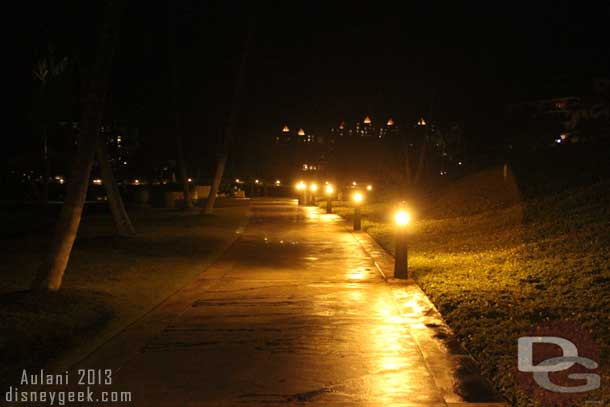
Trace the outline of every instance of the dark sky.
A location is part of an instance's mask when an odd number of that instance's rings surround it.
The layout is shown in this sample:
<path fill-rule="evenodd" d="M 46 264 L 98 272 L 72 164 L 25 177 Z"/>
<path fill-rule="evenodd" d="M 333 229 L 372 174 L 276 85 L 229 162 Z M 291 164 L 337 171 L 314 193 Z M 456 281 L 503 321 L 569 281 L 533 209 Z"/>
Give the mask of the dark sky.
<path fill-rule="evenodd" d="M 432 114 L 440 120 L 463 120 L 472 132 L 484 132 L 500 112 L 504 103 L 535 96 L 541 83 L 564 73 L 569 78 L 595 75 L 609 76 L 609 6 L 594 2 L 541 1 L 531 2 L 397 2 L 279 1 L 275 2 L 201 1 L 171 1 L 178 14 L 178 55 L 175 59 L 180 79 L 180 109 L 185 111 L 192 154 L 210 155 L 208 141 L 218 137 L 226 120 L 232 99 L 233 83 L 245 41 L 249 17 L 254 16 L 253 39 L 247 62 L 246 85 L 240 96 L 239 138 L 253 143 L 270 136 L 285 123 L 319 132 L 340 121 L 362 118 L 366 113 L 381 119 L 390 115 L 404 123 L 429 112 L 432 100 L 435 104 Z M 115 114 L 146 121 L 150 138 L 166 136 L 161 128 L 167 127 L 168 95 L 167 6 L 165 2 L 131 0 L 125 17 L 113 73 L 113 103 Z M 49 39 L 67 52 L 81 52 L 89 46 L 94 35 L 94 8 L 79 1 L 49 2 L 24 24 L 26 47 L 31 50 L 25 61 L 28 65 Z"/>

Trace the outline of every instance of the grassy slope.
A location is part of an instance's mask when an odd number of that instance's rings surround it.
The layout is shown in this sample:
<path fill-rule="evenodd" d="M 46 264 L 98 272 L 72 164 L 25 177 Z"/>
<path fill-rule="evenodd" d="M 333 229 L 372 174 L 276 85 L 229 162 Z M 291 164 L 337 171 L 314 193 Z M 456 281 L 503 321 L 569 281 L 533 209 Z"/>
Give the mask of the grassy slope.
<path fill-rule="evenodd" d="M 463 180 L 437 198 L 434 204 L 411 225 L 410 248 L 410 265 L 417 281 L 439 309 L 469 351 L 480 361 L 483 371 L 515 405 L 534 406 L 515 386 L 516 339 L 533 325 L 558 320 L 576 320 L 591 333 L 601 349 L 600 365 L 605 369 L 603 383 L 609 381 L 610 342 L 610 182 L 603 182 L 524 202 L 520 198 L 516 184 L 510 179 L 506 182 L 495 172 L 488 172 Z M 389 205 L 377 204 L 364 208 L 363 227 L 389 251 L 393 250 L 393 230 L 383 214 L 391 211 Z M 350 216 L 351 208 L 337 206 L 336 213 Z M 607 387 L 603 398 L 599 393 L 590 398 L 610 400 Z"/>
<path fill-rule="evenodd" d="M 203 270 L 235 236 L 235 230 L 247 220 L 248 205 L 218 209 L 215 215 L 186 214 L 178 211 L 156 210 L 141 211 L 131 215 L 138 234 L 134 239 L 122 239 L 113 236 L 113 225 L 110 216 L 92 216 L 84 220 L 68 268 L 62 289 L 58 294 L 44 297 L 23 294 L 17 291 L 26 289 L 40 260 L 40 255 L 48 241 L 48 235 L 41 233 L 19 239 L 6 240 L 1 249 L 3 261 L 0 268 L 0 372 L 3 377 L 27 366 L 41 366 L 52 357 L 60 356 L 58 350 L 69 351 L 98 342 L 135 319 L 174 292 Z"/>

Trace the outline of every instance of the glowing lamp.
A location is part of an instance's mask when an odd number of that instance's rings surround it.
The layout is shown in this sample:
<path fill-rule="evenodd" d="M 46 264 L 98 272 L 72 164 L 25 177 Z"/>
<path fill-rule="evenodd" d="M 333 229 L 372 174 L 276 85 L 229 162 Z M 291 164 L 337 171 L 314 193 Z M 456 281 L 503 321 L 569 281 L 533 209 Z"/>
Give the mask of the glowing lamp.
<path fill-rule="evenodd" d="M 410 221 L 410 214 L 404 210 L 400 210 L 395 213 L 394 219 L 397 226 L 401 227 L 407 225 Z"/>
<path fill-rule="evenodd" d="M 353 200 L 356 204 L 360 204 L 363 200 L 364 198 L 362 194 L 363 193 L 357 192 L 353 194 Z"/>
<path fill-rule="evenodd" d="M 310 190 L 313 192 L 316 192 L 318 188 L 317 184 L 316 183 L 312 183 L 310 186 Z"/>
<path fill-rule="evenodd" d="M 329 195 L 333 194 L 334 190 L 333 186 L 329 184 L 327 184 L 325 189 L 327 194 Z"/>

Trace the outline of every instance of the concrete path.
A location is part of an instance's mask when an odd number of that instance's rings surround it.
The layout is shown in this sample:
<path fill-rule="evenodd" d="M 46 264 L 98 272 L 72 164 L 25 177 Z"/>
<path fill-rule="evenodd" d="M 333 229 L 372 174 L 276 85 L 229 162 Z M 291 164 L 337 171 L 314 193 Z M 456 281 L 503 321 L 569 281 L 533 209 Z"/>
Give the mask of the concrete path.
<path fill-rule="evenodd" d="M 454 373 L 462 355 L 449 353 L 437 334 L 439 329 L 450 335 L 439 316 L 415 285 L 386 282 L 379 271 L 389 267 L 388 257 L 363 234 L 353 235 L 338 216 L 320 214 L 317 208 L 299 208 L 292 200 L 259 200 L 253 202 L 251 222 L 237 242 L 193 283 L 80 363 L 77 367 L 114 369 L 112 390 L 129 390 L 133 395 L 131 406 L 259 406 L 263 405 L 378 406 L 463 406 L 463 398 L 454 391 L 456 380 Z M 500 404 L 486 403 L 478 406 L 495 406 Z"/>

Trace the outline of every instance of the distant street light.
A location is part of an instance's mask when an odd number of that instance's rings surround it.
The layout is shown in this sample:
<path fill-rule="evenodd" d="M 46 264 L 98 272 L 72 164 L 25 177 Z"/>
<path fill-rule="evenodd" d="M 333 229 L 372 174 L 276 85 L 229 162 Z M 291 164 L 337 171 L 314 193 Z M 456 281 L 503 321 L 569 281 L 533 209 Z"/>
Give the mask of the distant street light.
<path fill-rule="evenodd" d="M 306 184 L 302 181 L 299 181 L 296 185 L 296 189 L 300 192 L 298 200 L 298 204 L 301 205 L 306 205 L 306 192 L 307 188 Z"/>
<path fill-rule="evenodd" d="M 309 201 L 308 205 L 315 205 L 315 201 L 316 199 L 315 195 L 318 188 L 318 186 L 315 182 L 310 184 L 310 189 L 309 187 L 310 192 Z"/>
<path fill-rule="evenodd" d="M 281 185 L 281 181 L 280 180 L 276 180 L 275 183 L 276 186 L 280 186 Z"/>
<path fill-rule="evenodd" d="M 372 191 L 373 188 L 372 185 L 368 184 L 370 185 L 366 185 L 368 186 L 366 187 L 367 191 Z"/>
<path fill-rule="evenodd" d="M 327 200 L 326 211 L 328 214 L 332 213 L 332 196 L 334 192 L 334 189 L 332 185 L 328 184 L 327 183 L 325 190 L 327 196 Z"/>
<path fill-rule="evenodd" d="M 362 193 L 358 192 L 357 192 L 353 194 L 354 208 L 353 230 L 356 231 L 360 231 L 361 229 L 361 202 L 362 204 L 364 198 Z"/>
<path fill-rule="evenodd" d="M 411 218 L 408 212 L 400 208 L 395 214 L 394 218 L 396 226 L 395 245 L 395 259 L 394 278 L 405 279 L 409 278 L 408 267 L 408 257 L 407 234 L 407 226 L 409 223 Z"/>

